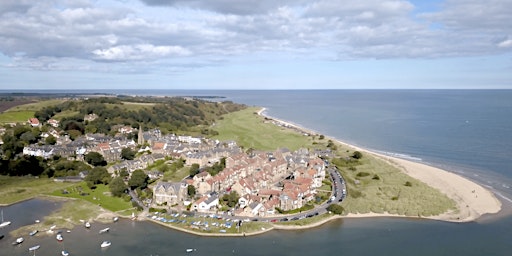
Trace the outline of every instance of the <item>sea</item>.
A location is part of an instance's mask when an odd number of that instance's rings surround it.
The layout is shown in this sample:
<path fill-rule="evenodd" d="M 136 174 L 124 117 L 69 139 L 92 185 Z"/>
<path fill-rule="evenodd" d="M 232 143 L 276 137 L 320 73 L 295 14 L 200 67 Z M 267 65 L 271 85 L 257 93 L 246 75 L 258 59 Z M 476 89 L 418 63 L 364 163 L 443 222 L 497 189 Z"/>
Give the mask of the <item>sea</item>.
<path fill-rule="evenodd" d="M 156 90 L 107 90 L 103 91 L 75 91 L 83 93 L 106 93 L 130 95 L 185 96 L 199 96 L 214 100 L 227 100 L 252 106 L 264 107 L 266 115 L 287 121 L 336 139 L 373 151 L 435 166 L 459 174 L 484 186 L 493 192 L 503 205 L 503 210 L 499 214 L 487 215 L 470 223 L 451 223 L 432 220 L 384 217 L 336 220 L 312 229 L 295 231 L 271 231 L 257 236 L 237 237 L 201 237 L 169 229 L 150 222 L 137 222 L 124 220 L 111 224 L 95 224 L 90 231 L 78 226 L 64 235 L 64 242 L 58 243 L 53 236 L 26 236 L 26 241 L 20 246 L 10 245 L 15 238 L 8 235 L 9 231 L 31 223 L 59 207 L 58 203 L 35 199 L 2 208 L 5 217 L 14 223 L 0 231 L 5 237 L 0 240 L 0 255 L 30 255 L 28 248 L 36 244 L 42 245 L 36 255 L 59 255 L 64 248 L 72 255 L 201 255 L 372 255 L 466 255 L 512 255 L 512 90 Z M 113 243 L 108 249 L 99 249 L 102 240 L 109 240 Z M 98 230 L 108 226 L 111 232 L 99 235 Z M 36 92 L 58 92 L 67 93 L 71 91 L 31 91 Z M 189 253 L 185 252 L 187 248 L 196 249 Z"/>

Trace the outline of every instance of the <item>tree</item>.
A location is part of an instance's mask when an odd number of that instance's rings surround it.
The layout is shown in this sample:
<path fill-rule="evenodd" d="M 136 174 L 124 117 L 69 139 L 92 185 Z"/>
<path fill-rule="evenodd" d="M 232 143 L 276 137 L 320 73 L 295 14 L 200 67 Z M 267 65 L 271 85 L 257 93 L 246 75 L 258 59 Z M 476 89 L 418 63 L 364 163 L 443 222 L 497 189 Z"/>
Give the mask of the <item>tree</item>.
<path fill-rule="evenodd" d="M 352 156 L 353 158 L 357 159 L 361 159 L 363 156 L 361 152 L 359 151 L 355 151 Z"/>
<path fill-rule="evenodd" d="M 200 171 L 199 167 L 200 168 L 199 164 L 195 163 L 193 164 L 192 164 L 189 170 L 189 173 L 191 177 L 193 177 L 199 173 Z"/>
<path fill-rule="evenodd" d="M 188 197 L 189 196 L 193 198 L 195 196 L 196 192 L 196 188 L 192 185 L 188 185 L 187 190 Z"/>
<path fill-rule="evenodd" d="M 148 182 L 149 178 L 147 174 L 145 174 L 143 170 L 137 169 L 132 173 L 131 177 L 128 182 L 128 186 L 132 189 L 140 188 L 143 189 L 147 187 Z"/>
<path fill-rule="evenodd" d="M 127 186 L 124 182 L 122 177 L 119 176 L 115 178 L 109 183 L 109 188 L 113 196 L 120 197 L 124 195 L 128 187 Z"/>
<path fill-rule="evenodd" d="M 240 197 L 236 191 L 232 191 L 228 194 L 224 194 L 222 198 L 221 199 L 227 206 L 232 208 L 233 207 L 237 204 Z"/>
<path fill-rule="evenodd" d="M 344 212 L 344 208 L 341 205 L 337 204 L 332 204 L 327 207 L 327 210 L 335 214 L 339 214 L 340 215 Z"/>
<path fill-rule="evenodd" d="M 45 143 L 48 145 L 55 145 L 57 141 L 57 139 L 52 135 L 48 136 L 45 140 Z"/>
<path fill-rule="evenodd" d="M 102 167 L 94 167 L 94 168 L 90 170 L 88 175 L 86 176 L 85 180 L 90 188 L 97 184 L 108 184 L 111 178 L 111 176 L 108 172 L 106 168 Z"/>
<path fill-rule="evenodd" d="M 97 152 L 88 152 L 84 157 L 85 161 L 90 164 L 94 166 L 103 166 L 107 165 L 107 163 L 101 154 Z"/>
<path fill-rule="evenodd" d="M 127 160 L 133 160 L 135 157 L 136 152 L 129 148 L 123 148 L 121 151 L 121 158 Z"/>

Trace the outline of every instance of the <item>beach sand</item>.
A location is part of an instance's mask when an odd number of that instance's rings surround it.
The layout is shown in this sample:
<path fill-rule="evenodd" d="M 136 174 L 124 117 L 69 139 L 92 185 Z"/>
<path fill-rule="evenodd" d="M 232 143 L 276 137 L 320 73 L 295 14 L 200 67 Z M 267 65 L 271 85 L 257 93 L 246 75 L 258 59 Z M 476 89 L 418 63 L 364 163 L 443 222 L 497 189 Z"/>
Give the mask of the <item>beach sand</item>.
<path fill-rule="evenodd" d="M 445 170 L 420 163 L 380 154 L 363 149 L 332 138 L 329 138 L 345 146 L 374 156 L 384 160 L 400 169 L 406 174 L 425 183 L 430 186 L 437 189 L 456 202 L 458 211 L 449 212 L 435 216 L 426 217 L 424 218 L 455 222 L 466 222 L 473 221 L 485 214 L 491 214 L 498 213 L 502 207 L 501 203 L 492 192 L 478 184 L 468 179 Z M 264 115 L 265 108 L 262 108 L 258 113 L 263 116 L 283 124 L 310 134 L 320 134 L 312 130 L 301 127 L 295 124 Z M 406 217 L 400 215 L 376 213 L 367 213 L 365 214 L 349 214 L 345 217 L 378 217 L 382 216 L 391 217 Z"/>

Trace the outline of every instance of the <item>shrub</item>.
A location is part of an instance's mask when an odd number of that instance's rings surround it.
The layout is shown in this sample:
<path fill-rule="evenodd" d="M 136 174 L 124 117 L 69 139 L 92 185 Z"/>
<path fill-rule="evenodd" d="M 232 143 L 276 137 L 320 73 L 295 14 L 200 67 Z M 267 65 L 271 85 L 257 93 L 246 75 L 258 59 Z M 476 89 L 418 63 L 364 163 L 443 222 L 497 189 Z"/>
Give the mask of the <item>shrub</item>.
<path fill-rule="evenodd" d="M 375 180 L 380 180 L 380 177 L 376 174 L 375 174 L 372 179 Z"/>
<path fill-rule="evenodd" d="M 355 176 L 360 177 L 365 177 L 371 175 L 367 172 L 360 172 Z"/>
<path fill-rule="evenodd" d="M 340 215 L 344 212 L 344 208 L 341 205 L 337 204 L 332 204 L 327 207 L 327 210 L 335 214 L 339 214 Z"/>
<path fill-rule="evenodd" d="M 410 181 L 406 181 L 408 182 L 405 182 L 404 186 L 405 184 L 405 186 L 412 187 L 412 183 Z"/>
<path fill-rule="evenodd" d="M 352 154 L 352 158 L 359 159 L 361 159 L 363 156 L 361 152 L 360 151 L 356 151 Z"/>

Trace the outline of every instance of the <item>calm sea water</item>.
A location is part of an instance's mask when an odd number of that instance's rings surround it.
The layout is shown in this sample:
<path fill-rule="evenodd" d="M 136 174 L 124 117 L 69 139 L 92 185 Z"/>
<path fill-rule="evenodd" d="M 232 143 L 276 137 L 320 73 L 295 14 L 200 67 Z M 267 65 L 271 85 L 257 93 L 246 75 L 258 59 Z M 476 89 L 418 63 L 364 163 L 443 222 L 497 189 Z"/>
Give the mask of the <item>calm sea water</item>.
<path fill-rule="evenodd" d="M 267 108 L 268 115 L 283 119 L 362 147 L 442 167 L 461 174 L 491 188 L 509 208 L 512 182 L 512 90 L 421 90 L 417 91 L 389 90 L 338 90 L 334 91 L 314 90 L 310 91 L 126 91 L 113 93 L 145 95 L 205 95 L 226 96 L 228 100 Z M 11 238 L 0 239 L 0 255 L 28 255 L 27 248 L 34 242 L 42 245 L 37 255 L 58 255 L 63 246 L 75 255 L 185 255 L 185 248 L 197 248 L 193 254 L 202 255 L 375 255 L 509 255 L 512 251 L 512 216 L 504 215 L 498 218 L 486 219 L 477 222 L 457 224 L 436 221 L 395 218 L 351 219 L 329 223 L 315 229 L 303 231 L 274 231 L 256 237 L 234 238 L 203 238 L 167 229 L 151 223 L 124 221 L 111 225 L 111 231 L 102 238 L 96 232 L 104 226 L 93 227 L 90 232 L 78 227 L 69 234 L 65 234 L 65 242 L 60 244 L 52 237 L 38 237 L 19 247 L 10 246 Z M 12 212 L 13 207 L 18 207 L 16 219 L 37 210 L 30 201 L 5 208 L 5 213 Z M 99 245 L 105 237 L 114 244 L 106 250 L 100 250 Z"/>

